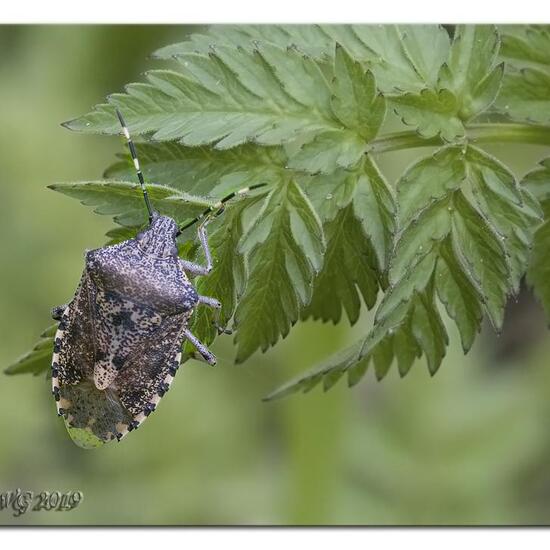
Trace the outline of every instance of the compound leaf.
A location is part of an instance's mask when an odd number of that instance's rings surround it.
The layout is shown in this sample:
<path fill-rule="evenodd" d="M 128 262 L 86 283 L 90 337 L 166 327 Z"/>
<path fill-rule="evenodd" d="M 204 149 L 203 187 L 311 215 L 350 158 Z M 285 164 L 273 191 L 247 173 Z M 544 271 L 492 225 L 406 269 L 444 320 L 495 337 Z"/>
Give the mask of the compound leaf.
<path fill-rule="evenodd" d="M 382 25 L 248 25 L 244 26 L 212 26 L 205 33 L 192 35 L 188 41 L 166 47 L 155 52 L 155 56 L 164 59 L 175 57 L 184 63 L 189 53 L 207 55 L 214 46 L 217 51 L 220 47 L 236 50 L 242 48 L 252 53 L 258 43 L 274 45 L 284 48 L 293 47 L 320 62 L 329 63 L 333 60 L 337 42 L 345 49 L 353 59 L 374 72 L 381 92 L 418 91 L 433 83 L 443 62 L 447 56 L 449 48 L 448 33 L 439 25 L 412 25 L 408 26 Z"/>
<path fill-rule="evenodd" d="M 311 317 L 325 321 L 331 320 L 334 324 L 339 322 L 344 309 L 352 325 L 358 320 L 361 304 L 360 295 L 370 310 L 375 304 L 379 288 L 378 273 L 373 265 L 374 253 L 370 244 L 364 233 L 361 225 L 353 211 L 353 206 L 349 205 L 324 227 L 327 240 L 327 249 L 322 270 L 315 281 L 313 294 L 310 304 L 302 313 L 302 319 Z"/>
<path fill-rule="evenodd" d="M 396 358 L 401 374 L 407 373 L 415 357 L 424 354 L 431 374 L 436 372 L 445 354 L 448 338 L 435 301 L 437 295 L 460 331 L 464 351 L 469 350 L 480 327 L 483 313 L 487 314 L 498 331 L 501 327 L 506 298 L 517 289 L 518 274 L 525 271 L 533 233 L 541 220 L 537 201 L 529 191 L 520 187 L 513 175 L 490 155 L 472 146 L 466 148 L 447 146 L 412 166 L 401 178 L 397 185 L 400 220 L 400 229 L 390 262 L 389 287 L 377 309 L 374 326 L 368 335 L 350 348 L 309 373 L 275 391 L 269 398 L 277 397 L 312 387 L 324 378 L 330 377 L 324 388 L 330 387 L 345 371 L 349 372 L 349 383 L 356 383 L 365 372 L 372 358 L 377 378 L 384 377 L 392 361 Z"/>
<path fill-rule="evenodd" d="M 260 347 L 263 351 L 288 334 L 291 326 L 298 320 L 300 308 L 310 301 L 314 275 L 321 267 L 325 244 L 321 223 L 308 198 L 294 180 L 290 179 L 282 185 L 272 190 L 265 200 L 260 211 L 241 241 L 240 250 L 249 257 L 249 275 L 248 282 L 235 314 L 237 362 L 242 362 Z"/>
<path fill-rule="evenodd" d="M 136 147 L 145 181 L 150 183 L 168 186 L 184 193 L 220 198 L 225 194 L 253 184 L 264 183 L 269 184 L 278 181 L 284 172 L 287 161 L 286 154 L 279 147 L 264 147 L 260 148 L 249 145 L 241 146 L 221 151 L 205 147 L 186 147 L 174 142 L 161 143 L 137 143 Z M 120 161 L 110 166 L 105 172 L 104 177 L 117 180 L 131 181 L 136 178 L 135 169 L 129 155 L 123 155 Z"/>
<path fill-rule="evenodd" d="M 357 321 L 361 305 L 360 294 L 369 309 L 374 306 L 383 277 L 395 227 L 395 205 L 393 193 L 370 158 L 366 157 L 359 168 L 340 177 L 338 187 L 331 187 L 329 196 L 318 180 L 309 182 L 308 190 L 313 193 L 312 202 L 323 217 L 327 246 L 323 268 L 315 281 L 313 295 L 310 304 L 301 314 L 304 319 L 310 316 L 335 323 L 339 322 L 344 308 L 351 325 Z M 337 202 L 338 209 L 337 214 L 326 205 Z"/>
<path fill-rule="evenodd" d="M 94 212 L 104 215 L 112 215 L 117 223 L 126 226 L 137 226 L 144 223 L 147 218 L 142 192 L 138 184 L 121 181 L 91 181 L 87 182 L 51 184 L 49 188 L 81 201 L 85 205 L 94 207 Z M 161 213 L 172 217 L 178 222 L 182 222 L 197 215 L 209 206 L 213 205 L 215 201 L 205 199 L 177 191 L 171 187 L 151 184 L 147 188 L 153 206 Z"/>
<path fill-rule="evenodd" d="M 273 145 L 287 142 L 306 132 L 323 132 L 340 129 L 341 125 L 333 116 L 330 107 L 330 89 L 317 63 L 294 50 L 285 50 L 269 45 L 263 45 L 252 54 L 241 50 L 223 51 L 224 56 L 213 53 L 207 58 L 197 56 L 184 62 L 195 67 L 194 75 L 187 71 L 185 75 L 174 71 L 152 71 L 147 74 L 148 84 L 132 84 L 127 87 L 126 94 L 111 95 L 110 105 L 99 105 L 93 113 L 66 124 L 69 128 L 85 131 L 119 133 L 113 107 L 118 107 L 125 115 L 131 132 L 135 134 L 151 133 L 153 141 L 177 140 L 184 144 L 194 146 L 213 144 L 219 149 L 227 149 L 252 140 L 265 145 Z M 240 80 L 238 70 L 242 73 L 246 68 L 246 74 Z M 232 66 L 226 64 L 230 59 Z"/>

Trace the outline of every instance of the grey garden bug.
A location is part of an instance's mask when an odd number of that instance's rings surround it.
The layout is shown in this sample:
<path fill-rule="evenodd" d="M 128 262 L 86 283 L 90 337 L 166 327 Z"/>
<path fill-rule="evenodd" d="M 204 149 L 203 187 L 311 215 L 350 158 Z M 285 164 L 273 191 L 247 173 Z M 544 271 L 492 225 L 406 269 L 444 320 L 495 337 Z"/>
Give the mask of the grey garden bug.
<path fill-rule="evenodd" d="M 255 185 L 230 194 L 180 229 L 171 217 L 162 216 L 154 210 L 149 199 L 135 148 L 121 113 L 116 111 L 133 160 L 149 217 L 149 226 L 133 239 L 87 252 L 83 274 L 73 300 L 67 305 L 54 308 L 52 315 L 59 323 L 54 342 L 52 361 L 52 392 L 56 401 L 58 414 L 64 418 L 71 436 L 76 443 L 84 447 L 98 446 L 115 438 L 119 440 L 142 423 L 153 412 L 171 384 L 180 364 L 184 339 L 191 342 L 205 361 L 213 366 L 217 359 L 188 329 L 189 320 L 196 306 L 201 304 L 219 310 L 221 303 L 214 298 L 198 295 L 187 275 L 207 275 L 212 270 L 212 259 L 208 243 L 206 228 L 210 220 L 222 212 L 226 201 L 266 184 Z M 204 266 L 179 258 L 175 240 L 181 231 L 198 222 L 199 239 L 206 261 Z"/>

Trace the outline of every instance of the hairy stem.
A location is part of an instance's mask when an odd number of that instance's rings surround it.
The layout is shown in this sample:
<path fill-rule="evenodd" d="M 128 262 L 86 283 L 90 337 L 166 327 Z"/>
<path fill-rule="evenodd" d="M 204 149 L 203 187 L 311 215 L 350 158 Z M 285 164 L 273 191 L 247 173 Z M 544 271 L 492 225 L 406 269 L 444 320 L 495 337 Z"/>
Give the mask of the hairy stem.
<path fill-rule="evenodd" d="M 466 126 L 466 141 L 473 144 L 492 143 L 509 143 L 507 142 L 550 145 L 550 126 L 509 123 L 481 123 Z M 414 130 L 396 132 L 383 135 L 371 142 L 371 153 L 381 153 L 427 146 L 440 146 L 447 143 L 438 136 L 430 138 L 423 138 Z"/>

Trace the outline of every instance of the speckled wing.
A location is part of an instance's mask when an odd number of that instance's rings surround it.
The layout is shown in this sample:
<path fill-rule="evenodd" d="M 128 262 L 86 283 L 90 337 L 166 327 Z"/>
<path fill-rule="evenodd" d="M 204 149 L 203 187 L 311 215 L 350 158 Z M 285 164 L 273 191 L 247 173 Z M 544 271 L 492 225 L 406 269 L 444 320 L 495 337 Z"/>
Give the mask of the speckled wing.
<path fill-rule="evenodd" d="M 94 294 L 93 284 L 85 271 L 84 272 L 72 302 L 65 308 L 54 339 L 54 352 L 52 358 L 52 388 L 55 396 L 58 392 L 60 387 L 67 384 L 72 385 L 86 379 L 93 373 L 95 358 L 95 327 L 94 316 L 91 304 Z M 56 396 L 58 407 L 62 406 Z"/>
<path fill-rule="evenodd" d="M 121 402 L 128 411 L 133 415 L 133 419 L 127 430 L 120 430 L 121 435 L 125 435 L 127 431 L 137 428 L 156 407 L 161 399 L 168 390 L 179 367 L 182 353 L 183 331 L 186 325 L 188 314 L 181 314 L 164 318 L 161 325 L 155 333 L 141 343 L 125 363 L 117 378 L 118 395 Z"/>

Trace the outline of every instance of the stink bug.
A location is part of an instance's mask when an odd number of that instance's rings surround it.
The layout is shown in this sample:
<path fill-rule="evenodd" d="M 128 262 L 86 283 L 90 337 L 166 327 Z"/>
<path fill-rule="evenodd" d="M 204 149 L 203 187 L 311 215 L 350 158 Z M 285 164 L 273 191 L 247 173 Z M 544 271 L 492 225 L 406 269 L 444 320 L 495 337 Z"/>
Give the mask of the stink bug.
<path fill-rule="evenodd" d="M 67 305 L 54 308 L 52 315 L 59 323 L 54 342 L 52 361 L 52 392 L 56 402 L 58 414 L 64 418 L 71 436 L 78 445 L 88 448 L 98 446 L 113 439 L 120 439 L 137 427 L 154 411 L 171 384 L 180 364 L 183 340 L 191 341 L 204 361 L 214 366 L 217 358 L 188 330 L 188 322 L 196 306 L 202 304 L 219 310 L 221 303 L 214 298 L 199 295 L 187 276 L 208 274 L 213 267 L 206 231 L 208 222 L 223 211 L 225 203 L 235 196 L 265 185 L 260 184 L 232 193 L 180 228 L 172 218 L 161 215 L 154 210 L 149 199 L 135 148 L 121 114 L 117 109 L 117 114 L 133 160 L 149 217 L 149 226 L 133 239 L 87 252 L 83 274 L 73 300 Z M 198 222 L 198 236 L 206 261 L 204 266 L 179 258 L 175 240 L 181 231 Z"/>

